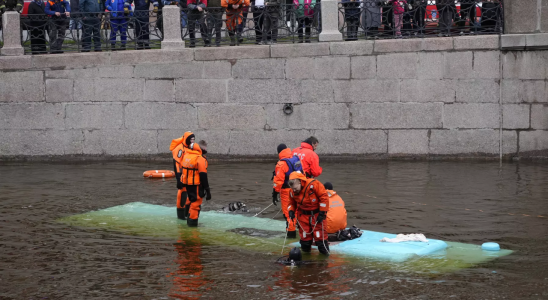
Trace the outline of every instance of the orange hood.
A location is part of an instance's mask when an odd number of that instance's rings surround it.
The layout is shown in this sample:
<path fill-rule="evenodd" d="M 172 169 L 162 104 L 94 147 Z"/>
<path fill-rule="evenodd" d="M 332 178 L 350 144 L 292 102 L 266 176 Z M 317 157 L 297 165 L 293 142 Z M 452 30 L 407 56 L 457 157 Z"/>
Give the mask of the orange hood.
<path fill-rule="evenodd" d="M 184 136 L 181 137 L 177 139 L 172 140 L 170 146 L 170 151 L 172 151 L 180 144 L 181 144 L 184 139 Z"/>
<path fill-rule="evenodd" d="M 299 179 L 305 181 L 307 180 L 306 176 L 300 172 L 296 171 L 295 171 L 291 173 L 289 177 L 289 180 Z"/>
<path fill-rule="evenodd" d="M 280 160 L 288 158 L 291 158 L 292 156 L 292 150 L 289 148 L 287 148 L 283 150 L 279 153 L 279 158 Z"/>
<path fill-rule="evenodd" d="M 202 151 L 200 147 L 197 143 L 193 143 L 185 150 L 186 154 L 191 154 L 200 155 L 200 156 L 202 155 Z"/>
<path fill-rule="evenodd" d="M 191 135 L 193 135 L 194 134 L 190 131 L 187 131 L 183 136 L 177 139 L 172 140 L 171 144 L 170 145 L 170 151 L 174 150 L 178 145 L 182 143 L 185 148 L 188 148 L 188 146 L 186 142 L 187 138 Z"/>

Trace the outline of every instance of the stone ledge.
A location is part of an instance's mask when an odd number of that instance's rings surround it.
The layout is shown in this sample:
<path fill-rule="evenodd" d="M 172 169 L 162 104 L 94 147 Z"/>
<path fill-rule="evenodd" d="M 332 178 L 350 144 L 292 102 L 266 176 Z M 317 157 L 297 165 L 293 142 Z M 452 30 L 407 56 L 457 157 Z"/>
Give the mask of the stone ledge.
<path fill-rule="evenodd" d="M 520 34 L 502 35 L 501 40 L 501 50 L 544 50 L 548 49 L 548 33 L 540 33 L 536 34 Z"/>
<path fill-rule="evenodd" d="M 218 47 L 208 48 L 196 49 L 194 53 L 194 60 L 199 61 L 228 60 L 233 59 L 247 59 L 266 58 L 270 57 L 270 47 L 260 46 L 243 46 L 233 47 L 227 46 L 229 47 L 224 47 L 216 48 Z"/>

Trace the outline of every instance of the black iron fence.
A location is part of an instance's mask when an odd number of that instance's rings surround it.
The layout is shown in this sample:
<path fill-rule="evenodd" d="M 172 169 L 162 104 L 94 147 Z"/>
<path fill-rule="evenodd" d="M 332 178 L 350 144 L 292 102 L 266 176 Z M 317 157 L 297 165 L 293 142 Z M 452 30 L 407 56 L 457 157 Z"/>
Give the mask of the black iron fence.
<path fill-rule="evenodd" d="M 21 16 L 22 44 L 26 53 L 38 54 L 72 52 L 111 51 L 130 49 L 149 49 L 154 48 L 159 49 L 162 38 L 162 15 L 149 11 L 135 11 L 128 14 L 121 12 L 95 13 L 81 13 L 64 16 L 31 15 Z"/>
<path fill-rule="evenodd" d="M 181 9 L 182 27 L 182 36 L 191 48 L 197 45 L 204 46 L 218 46 L 225 45 L 254 44 L 299 43 L 309 43 L 313 41 L 318 41 L 318 36 L 321 31 L 320 4 L 313 2 L 309 4 L 281 4 L 277 2 L 273 4 L 266 3 L 265 5 L 253 5 L 229 9 L 209 7 L 202 11 L 186 8 Z"/>
<path fill-rule="evenodd" d="M 451 36 L 485 34 L 501 34 L 503 30 L 503 5 L 502 1 L 463 0 L 458 2 L 454 0 L 363 0 L 359 1 L 343 0 L 339 5 L 339 29 L 347 40 L 389 38 L 405 38 L 435 36 Z"/>

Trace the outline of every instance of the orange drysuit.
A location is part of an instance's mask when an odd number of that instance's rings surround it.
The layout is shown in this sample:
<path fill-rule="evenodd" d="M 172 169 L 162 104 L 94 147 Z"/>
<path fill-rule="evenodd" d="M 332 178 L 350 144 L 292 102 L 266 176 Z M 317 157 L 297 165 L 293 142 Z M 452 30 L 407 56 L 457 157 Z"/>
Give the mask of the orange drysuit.
<path fill-rule="evenodd" d="M 182 165 L 182 182 L 186 188 L 188 196 L 185 205 L 186 210 L 188 207 L 187 225 L 194 227 L 198 225 L 198 219 L 203 198 L 207 194 L 206 200 L 211 199 L 210 191 L 207 174 L 208 161 L 202 156 L 202 151 L 198 144 L 192 143 L 186 150 L 184 159 Z"/>
<path fill-rule="evenodd" d="M 286 174 L 289 170 L 288 163 L 281 159 L 287 159 L 292 157 L 291 149 L 287 148 L 279 153 L 279 160 L 275 168 L 275 173 L 273 181 L 274 185 L 273 186 L 274 190 L 279 193 L 280 197 L 282 210 L 285 218 L 288 232 L 292 232 L 296 231 L 295 221 L 290 219 L 288 213 L 287 206 L 288 208 L 290 200 L 289 196 L 291 189 L 287 182 Z"/>
<path fill-rule="evenodd" d="M 221 5 L 226 8 L 226 23 L 228 31 L 232 32 L 236 31 L 237 26 L 242 23 L 243 17 L 243 12 L 244 7 L 248 7 L 250 4 L 250 0 L 222 0 Z M 235 9 L 232 5 L 239 5 L 239 7 Z"/>
<path fill-rule="evenodd" d="M 178 191 L 177 196 L 177 214 L 180 219 L 185 219 L 184 205 L 181 200 L 185 201 L 187 197 L 185 188 L 181 181 L 182 171 L 182 164 L 185 152 L 185 148 L 189 146 L 190 140 L 194 135 L 192 132 L 188 131 L 181 137 L 177 139 L 172 140 L 170 146 L 170 150 L 172 153 L 174 168 Z"/>
<path fill-rule="evenodd" d="M 330 234 L 346 229 L 347 223 L 347 213 L 344 202 L 340 196 L 336 192 L 332 190 L 326 190 L 329 197 L 329 209 L 326 220 L 327 233 Z"/>
<path fill-rule="evenodd" d="M 298 179 L 301 181 L 301 189 L 298 194 L 294 194 L 293 189 L 290 193 L 290 205 L 288 206 L 289 216 L 292 210 L 295 215 L 299 226 L 301 249 L 306 252 L 310 251 L 313 240 L 318 248 L 321 253 L 328 254 L 329 249 L 327 239 L 327 232 L 326 221 L 317 222 L 320 211 L 326 214 L 329 210 L 329 198 L 326 189 L 322 183 L 314 179 L 307 179 L 302 173 L 294 172 L 290 176 L 289 180 Z"/>
<path fill-rule="evenodd" d="M 313 146 L 307 143 L 302 142 L 300 147 L 293 150 L 293 155 L 299 157 L 302 163 L 302 166 L 305 173 L 306 177 L 311 178 L 317 177 L 321 175 L 322 169 L 319 164 L 319 159 L 318 155 L 314 151 Z"/>

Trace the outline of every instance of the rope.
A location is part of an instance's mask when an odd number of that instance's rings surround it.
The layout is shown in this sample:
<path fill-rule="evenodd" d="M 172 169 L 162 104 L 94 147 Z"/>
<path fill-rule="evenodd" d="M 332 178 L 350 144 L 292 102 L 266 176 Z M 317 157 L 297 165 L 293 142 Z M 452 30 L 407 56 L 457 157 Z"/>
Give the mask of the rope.
<path fill-rule="evenodd" d="M 284 243 L 282 249 L 281 254 L 283 254 L 283 250 L 284 252 L 287 237 L 287 233 L 288 229 L 286 226 L 286 232 L 284 240 Z"/>
<path fill-rule="evenodd" d="M 330 255 L 330 252 L 328 248 L 325 243 L 325 238 L 322 242 L 329 255 Z M 317 226 L 317 224 L 316 222 L 311 232 L 309 233 L 305 232 L 305 234 L 313 234 L 314 231 L 316 226 Z M 299 220 L 296 217 L 296 221 L 301 229 L 303 228 L 300 224 Z M 324 235 L 324 231 L 323 222 L 322 223 L 322 236 Z M 285 240 L 284 242 L 284 247 L 285 245 Z M 287 228 L 286 229 L 287 231 Z M 282 252 L 283 254 L 283 251 Z"/>
<path fill-rule="evenodd" d="M 271 206 L 273 205 L 273 203 L 271 204 L 261 211 L 252 217 L 256 217 L 257 216 L 267 209 Z"/>

